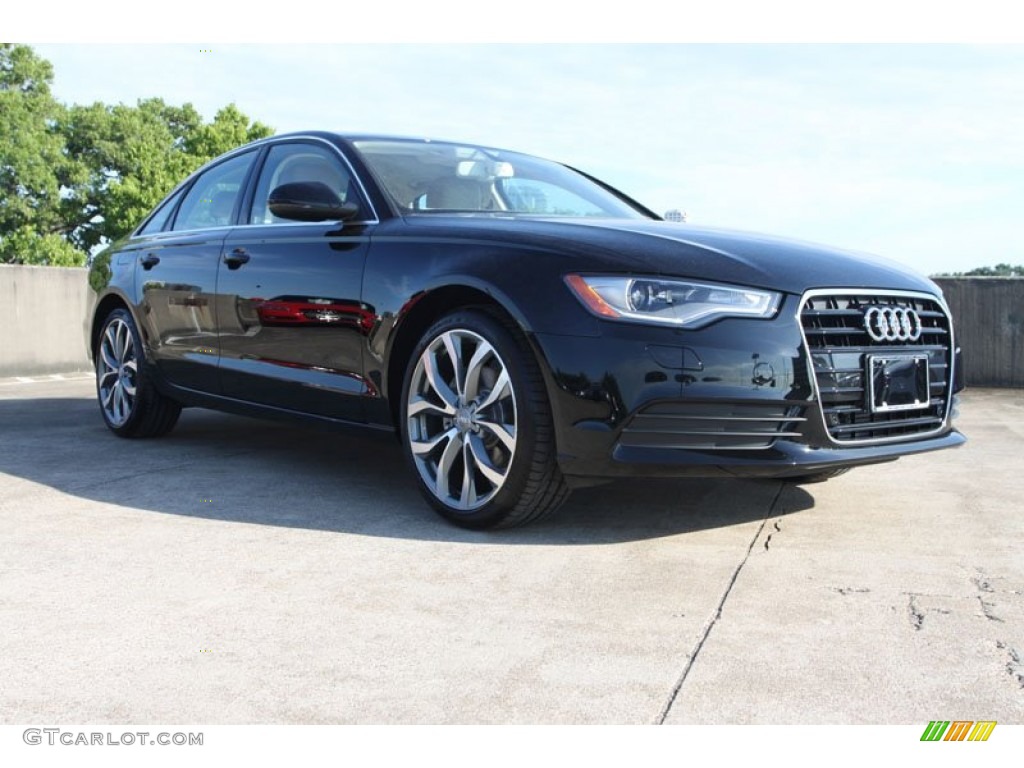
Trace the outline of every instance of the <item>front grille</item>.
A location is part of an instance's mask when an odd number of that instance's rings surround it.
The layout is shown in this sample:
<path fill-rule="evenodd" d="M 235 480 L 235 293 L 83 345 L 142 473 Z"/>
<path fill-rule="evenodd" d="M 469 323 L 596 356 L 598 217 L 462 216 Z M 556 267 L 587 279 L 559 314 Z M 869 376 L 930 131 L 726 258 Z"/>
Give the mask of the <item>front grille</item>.
<path fill-rule="evenodd" d="M 802 415 L 802 408 L 783 405 L 733 404 L 719 402 L 666 402 L 648 406 L 638 413 L 626 424 L 620 437 L 620 445 L 634 447 L 697 450 L 736 450 L 768 448 L 777 437 L 800 437 L 799 425 L 806 420 Z"/>
<path fill-rule="evenodd" d="M 832 293 L 813 292 L 805 296 L 801 310 L 801 323 L 809 355 L 812 362 L 826 429 L 833 440 L 839 442 L 856 442 L 916 437 L 939 430 L 944 422 L 950 397 L 952 328 L 948 315 L 937 301 L 924 295 L 860 292 Z M 927 358 L 930 391 L 927 404 L 919 408 L 883 411 L 873 410 L 868 383 L 869 356 L 918 355 Z M 875 341 L 865 326 L 865 313 L 871 306 L 911 309 L 920 317 L 920 338 L 913 341 Z"/>

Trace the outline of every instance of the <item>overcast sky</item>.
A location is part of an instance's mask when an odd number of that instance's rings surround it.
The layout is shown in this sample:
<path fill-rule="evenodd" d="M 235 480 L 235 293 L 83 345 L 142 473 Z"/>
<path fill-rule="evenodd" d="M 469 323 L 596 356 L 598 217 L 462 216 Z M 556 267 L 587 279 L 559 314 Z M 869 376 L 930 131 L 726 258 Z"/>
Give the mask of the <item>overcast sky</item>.
<path fill-rule="evenodd" d="M 1024 259 L 1018 235 L 1024 193 L 1024 46 L 970 45 L 540 44 L 186 44 L 107 45 L 35 44 L 35 49 L 55 66 L 55 94 L 65 102 L 126 102 L 157 95 L 174 104 L 191 102 L 208 118 L 229 101 L 280 132 L 313 128 L 368 131 L 464 140 L 524 151 L 567 162 L 608 181 L 660 213 L 672 208 L 684 209 L 693 223 L 769 232 L 877 253 L 930 273 Z"/>

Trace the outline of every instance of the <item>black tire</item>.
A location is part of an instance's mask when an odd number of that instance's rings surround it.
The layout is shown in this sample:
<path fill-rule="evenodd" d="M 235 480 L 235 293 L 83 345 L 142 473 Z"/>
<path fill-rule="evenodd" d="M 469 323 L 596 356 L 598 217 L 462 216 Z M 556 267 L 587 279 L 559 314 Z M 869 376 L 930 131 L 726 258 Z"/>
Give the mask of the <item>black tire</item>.
<path fill-rule="evenodd" d="M 808 484 L 821 483 L 850 471 L 851 467 L 846 467 L 827 470 L 794 477 L 787 477 L 784 481 L 794 484 Z"/>
<path fill-rule="evenodd" d="M 95 354 L 97 395 L 102 416 L 109 429 L 119 437 L 130 438 L 158 437 L 167 433 L 175 426 L 181 411 L 180 404 L 158 392 L 148 375 L 144 350 L 139 333 L 130 312 L 122 308 L 113 310 L 105 319 L 97 343 Z"/>
<path fill-rule="evenodd" d="M 403 448 L 424 498 L 442 517 L 459 526 L 472 529 L 506 528 L 532 522 L 556 510 L 567 498 L 570 490 L 557 465 L 551 411 L 539 366 L 523 335 L 511 321 L 482 309 L 462 309 L 440 319 L 426 332 L 414 350 L 407 367 L 402 394 L 400 425 Z"/>

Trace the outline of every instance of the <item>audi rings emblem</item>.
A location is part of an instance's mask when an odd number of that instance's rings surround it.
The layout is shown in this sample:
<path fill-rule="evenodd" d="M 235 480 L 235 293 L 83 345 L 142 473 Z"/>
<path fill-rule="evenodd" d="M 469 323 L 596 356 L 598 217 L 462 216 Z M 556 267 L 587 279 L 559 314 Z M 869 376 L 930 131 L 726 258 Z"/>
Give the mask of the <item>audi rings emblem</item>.
<path fill-rule="evenodd" d="M 922 326 L 921 319 L 915 310 L 909 308 L 889 306 L 872 306 L 864 312 L 864 325 L 870 337 L 877 342 L 905 341 L 917 341 L 922 335 Z"/>

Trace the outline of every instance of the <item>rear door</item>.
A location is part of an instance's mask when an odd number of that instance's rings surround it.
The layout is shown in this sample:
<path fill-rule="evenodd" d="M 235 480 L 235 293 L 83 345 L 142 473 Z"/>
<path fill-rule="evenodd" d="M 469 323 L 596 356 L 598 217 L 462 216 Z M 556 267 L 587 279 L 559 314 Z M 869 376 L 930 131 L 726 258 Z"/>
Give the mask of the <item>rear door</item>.
<path fill-rule="evenodd" d="M 217 334 L 216 279 L 224 240 L 233 222 L 257 151 L 253 150 L 232 157 L 204 171 L 181 196 L 180 203 L 161 224 L 161 231 L 149 231 L 153 221 L 142 231 L 149 236 L 139 244 L 136 274 L 141 301 L 139 315 L 151 358 L 164 378 L 174 385 L 215 393 L 219 387 L 217 371 L 218 353 Z"/>

